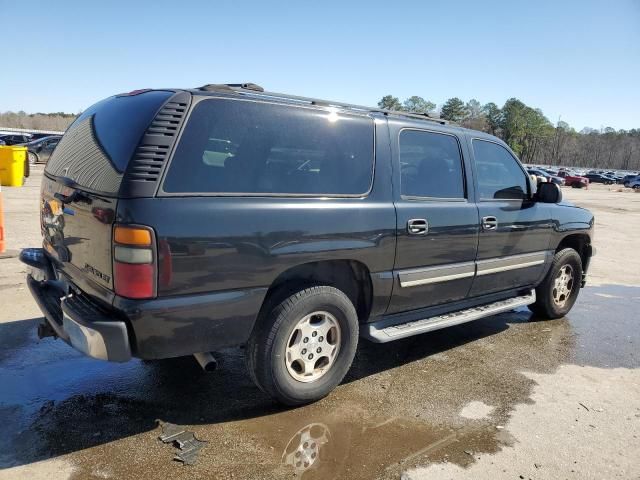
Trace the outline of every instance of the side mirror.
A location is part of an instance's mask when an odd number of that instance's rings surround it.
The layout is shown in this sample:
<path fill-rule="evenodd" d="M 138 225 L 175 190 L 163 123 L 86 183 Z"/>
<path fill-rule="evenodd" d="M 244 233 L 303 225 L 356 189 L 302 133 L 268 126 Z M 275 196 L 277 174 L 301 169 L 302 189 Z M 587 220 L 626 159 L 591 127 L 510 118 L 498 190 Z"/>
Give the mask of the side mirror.
<path fill-rule="evenodd" d="M 559 186 L 557 184 L 550 182 L 539 183 L 535 199 L 536 201 L 544 203 L 558 203 L 562 201 L 562 193 Z"/>

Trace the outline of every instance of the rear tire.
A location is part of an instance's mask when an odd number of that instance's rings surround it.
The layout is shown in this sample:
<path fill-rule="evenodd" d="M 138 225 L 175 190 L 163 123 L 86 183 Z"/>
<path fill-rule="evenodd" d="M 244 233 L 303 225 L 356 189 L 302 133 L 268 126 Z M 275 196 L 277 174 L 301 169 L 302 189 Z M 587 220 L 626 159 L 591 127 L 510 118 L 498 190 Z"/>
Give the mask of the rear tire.
<path fill-rule="evenodd" d="M 28 155 L 28 162 L 31 164 L 35 164 L 39 162 L 39 158 L 37 154 L 34 152 L 29 151 L 27 155 Z"/>
<path fill-rule="evenodd" d="M 532 312 L 543 319 L 554 319 L 563 317 L 571 310 L 578 296 L 582 279 L 582 261 L 578 252 L 571 248 L 565 248 L 555 254 L 549 271 L 542 282 L 536 289 L 536 302 L 528 307 Z"/>
<path fill-rule="evenodd" d="M 357 348 L 359 329 L 357 313 L 351 301 L 342 291 L 330 286 L 314 286 L 294 293 L 267 312 L 255 327 L 246 348 L 247 366 L 254 381 L 259 388 L 279 402 L 291 406 L 303 405 L 323 398 L 341 382 L 351 365 Z"/>

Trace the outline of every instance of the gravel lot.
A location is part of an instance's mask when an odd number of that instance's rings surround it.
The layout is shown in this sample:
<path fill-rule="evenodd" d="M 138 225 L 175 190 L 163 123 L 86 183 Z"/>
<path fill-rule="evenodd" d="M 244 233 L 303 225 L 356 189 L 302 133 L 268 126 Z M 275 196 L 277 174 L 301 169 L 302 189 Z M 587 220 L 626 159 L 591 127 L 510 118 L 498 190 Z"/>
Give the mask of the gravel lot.
<path fill-rule="evenodd" d="M 563 189 L 566 198 L 596 213 L 596 252 L 588 285 L 569 317 L 549 322 L 532 322 L 526 309 L 384 345 L 362 342 L 353 367 L 345 382 L 329 397 L 313 405 L 292 410 L 280 409 L 253 386 L 245 372 L 241 350 L 221 351 L 222 370 L 211 374 L 203 373 L 192 358 L 113 364 L 86 358 L 57 340 L 38 340 L 35 329 L 41 315 L 24 284 L 25 268 L 14 258 L 0 259 L 0 421 L 4 427 L 0 440 L 0 479 L 102 478 L 336 478 L 475 479 L 640 478 L 640 260 L 639 255 L 640 195 L 618 188 L 595 185 L 587 190 Z M 37 167 L 23 188 L 3 188 L 9 250 L 39 245 L 38 196 L 42 167 Z M 174 447 L 159 442 L 156 418 L 183 425 L 207 442 L 194 467 L 173 461 Z"/>

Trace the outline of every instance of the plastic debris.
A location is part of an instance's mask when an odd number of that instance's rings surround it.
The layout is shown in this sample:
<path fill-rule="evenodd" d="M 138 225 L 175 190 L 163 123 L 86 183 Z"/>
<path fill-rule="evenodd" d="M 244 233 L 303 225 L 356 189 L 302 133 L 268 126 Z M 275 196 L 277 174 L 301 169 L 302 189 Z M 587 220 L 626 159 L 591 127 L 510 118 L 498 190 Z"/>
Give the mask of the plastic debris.
<path fill-rule="evenodd" d="M 155 420 L 162 429 L 162 433 L 158 438 L 164 443 L 172 443 L 178 449 L 175 453 L 174 460 L 179 461 L 187 465 L 195 465 L 198 453 L 207 442 L 197 439 L 194 433 L 186 430 L 184 427 L 160 420 Z"/>

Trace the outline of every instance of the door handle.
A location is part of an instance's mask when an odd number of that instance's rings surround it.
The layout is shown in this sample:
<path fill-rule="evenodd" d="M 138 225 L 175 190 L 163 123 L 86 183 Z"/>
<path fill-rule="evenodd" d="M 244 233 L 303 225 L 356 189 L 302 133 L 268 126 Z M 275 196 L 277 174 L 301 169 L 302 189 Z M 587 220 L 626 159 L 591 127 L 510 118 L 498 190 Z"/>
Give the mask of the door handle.
<path fill-rule="evenodd" d="M 487 231 L 490 230 L 496 230 L 498 226 L 498 222 L 496 217 L 494 216 L 484 216 L 486 217 L 482 217 L 482 226 L 483 230 Z"/>
<path fill-rule="evenodd" d="M 424 235 L 428 233 L 429 228 L 428 223 L 426 219 L 410 219 L 407 223 L 407 230 L 410 235 Z"/>

